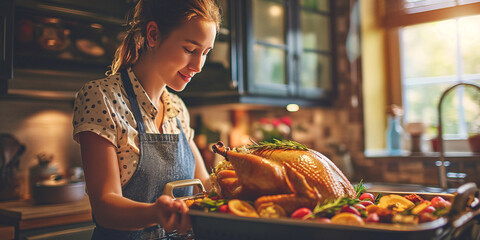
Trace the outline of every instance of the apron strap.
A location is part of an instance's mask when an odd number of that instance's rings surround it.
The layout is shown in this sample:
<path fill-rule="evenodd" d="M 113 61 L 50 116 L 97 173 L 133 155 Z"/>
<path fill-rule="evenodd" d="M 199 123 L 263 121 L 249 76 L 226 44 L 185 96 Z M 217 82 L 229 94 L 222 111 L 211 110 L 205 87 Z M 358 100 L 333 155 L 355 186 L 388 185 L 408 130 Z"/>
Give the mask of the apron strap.
<path fill-rule="evenodd" d="M 121 71 L 121 78 L 126 92 L 132 108 L 133 114 L 137 123 L 137 130 L 141 133 L 145 133 L 144 121 L 143 120 L 137 99 L 132 86 L 130 78 L 127 72 L 127 69 L 125 69 Z"/>
<path fill-rule="evenodd" d="M 178 118 L 175 118 L 180 131 L 183 135 L 184 132 L 180 122 Z"/>

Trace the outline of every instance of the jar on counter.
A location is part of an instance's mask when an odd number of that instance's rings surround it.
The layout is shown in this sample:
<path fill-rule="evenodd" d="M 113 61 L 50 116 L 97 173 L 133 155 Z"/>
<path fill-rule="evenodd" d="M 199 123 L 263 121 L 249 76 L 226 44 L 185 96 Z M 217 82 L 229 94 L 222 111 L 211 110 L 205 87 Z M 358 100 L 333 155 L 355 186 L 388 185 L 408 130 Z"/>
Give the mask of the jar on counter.
<path fill-rule="evenodd" d="M 403 115 L 403 111 L 398 105 L 392 105 L 387 109 L 388 121 L 386 133 L 386 150 L 389 155 L 401 155 L 403 148 L 403 128 L 401 124 L 401 116 Z"/>
<path fill-rule="evenodd" d="M 36 155 L 38 162 L 38 164 L 34 166 L 29 169 L 29 184 L 30 190 L 32 190 L 32 186 L 36 183 L 41 181 L 48 180 L 53 176 L 57 175 L 58 173 L 58 169 L 57 167 L 50 164 L 51 163 L 53 159 L 53 155 L 49 155 L 44 153 L 41 153 Z M 32 191 L 29 192 L 32 193 Z"/>

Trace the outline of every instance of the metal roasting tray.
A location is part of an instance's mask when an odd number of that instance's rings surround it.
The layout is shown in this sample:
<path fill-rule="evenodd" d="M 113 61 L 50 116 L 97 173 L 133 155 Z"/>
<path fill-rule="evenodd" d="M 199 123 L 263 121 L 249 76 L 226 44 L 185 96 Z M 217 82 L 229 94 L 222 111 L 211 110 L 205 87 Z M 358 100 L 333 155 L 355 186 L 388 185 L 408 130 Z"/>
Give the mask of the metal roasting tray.
<path fill-rule="evenodd" d="M 452 194 L 432 193 L 415 193 L 428 201 L 436 196 L 440 196 L 452 202 L 452 207 L 449 215 L 430 222 L 412 225 L 404 224 L 391 224 L 385 223 L 367 224 L 363 226 L 355 226 L 323 223 L 312 221 L 305 221 L 287 218 L 273 219 L 244 217 L 228 214 L 191 209 L 189 213 L 193 229 L 195 240 L 237 240 L 264 240 L 273 239 L 277 240 L 290 239 L 366 239 L 398 240 L 419 239 L 477 239 L 478 235 L 472 237 L 473 228 L 478 228 L 478 224 L 480 212 L 479 205 L 479 190 L 475 183 L 467 183 L 458 188 L 456 193 Z M 407 195 L 414 192 L 406 192 L 382 191 L 382 195 L 393 194 Z M 379 192 L 368 191 L 374 193 Z"/>

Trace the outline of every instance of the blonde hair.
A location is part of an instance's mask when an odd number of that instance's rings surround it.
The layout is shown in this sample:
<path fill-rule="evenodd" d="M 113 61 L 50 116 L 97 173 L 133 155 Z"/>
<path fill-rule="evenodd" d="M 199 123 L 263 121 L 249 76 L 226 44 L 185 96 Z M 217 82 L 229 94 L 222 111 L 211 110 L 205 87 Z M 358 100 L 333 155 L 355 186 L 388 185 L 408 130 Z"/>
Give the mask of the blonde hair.
<path fill-rule="evenodd" d="M 121 44 L 117 49 L 110 69 L 105 75 L 112 75 L 134 64 L 146 47 L 146 26 L 148 22 L 153 21 L 157 23 L 161 36 L 168 36 L 172 31 L 183 23 L 194 17 L 199 17 L 205 20 L 214 22 L 217 27 L 217 32 L 220 27 L 221 18 L 220 13 L 220 9 L 214 0 L 140 0 L 133 10 L 133 15 L 128 22 L 129 28 Z"/>

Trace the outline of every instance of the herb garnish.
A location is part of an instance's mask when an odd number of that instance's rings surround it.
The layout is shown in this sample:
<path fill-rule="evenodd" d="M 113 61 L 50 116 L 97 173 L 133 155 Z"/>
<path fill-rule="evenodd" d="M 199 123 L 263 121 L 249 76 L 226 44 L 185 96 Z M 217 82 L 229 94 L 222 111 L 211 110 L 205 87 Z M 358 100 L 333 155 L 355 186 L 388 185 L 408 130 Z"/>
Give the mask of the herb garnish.
<path fill-rule="evenodd" d="M 352 206 L 355 204 L 360 202 L 357 197 L 357 199 L 353 199 L 349 197 L 344 197 L 338 199 L 329 201 L 322 203 L 318 203 L 317 205 L 312 212 L 312 213 L 309 217 L 309 218 L 320 217 L 327 217 L 329 218 L 333 216 L 341 210 L 344 205 L 347 205 Z"/>
<path fill-rule="evenodd" d="M 248 145 L 247 149 L 254 150 L 259 150 L 257 149 L 268 150 L 278 149 L 285 150 L 309 150 L 307 149 L 309 148 L 304 145 L 294 141 L 288 140 L 283 140 L 273 139 L 273 142 L 264 141 L 257 143 L 259 144 Z"/>
<path fill-rule="evenodd" d="M 206 197 L 208 198 L 204 198 L 200 203 L 200 206 L 205 209 L 208 209 L 209 212 L 214 212 L 218 211 L 219 207 L 227 203 L 229 201 L 226 199 L 216 199 L 216 200 Z"/>
<path fill-rule="evenodd" d="M 358 199 L 362 193 L 364 193 L 366 191 L 366 187 L 363 184 L 363 179 L 361 179 L 359 183 L 354 186 L 354 187 L 356 194 L 356 198 Z"/>

